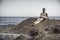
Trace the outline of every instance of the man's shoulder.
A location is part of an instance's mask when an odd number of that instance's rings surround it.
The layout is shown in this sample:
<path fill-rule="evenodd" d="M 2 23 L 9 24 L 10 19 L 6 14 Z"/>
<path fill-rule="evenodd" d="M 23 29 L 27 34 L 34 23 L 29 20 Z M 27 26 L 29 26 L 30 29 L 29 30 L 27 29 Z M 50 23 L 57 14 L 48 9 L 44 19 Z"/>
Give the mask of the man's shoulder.
<path fill-rule="evenodd" d="M 48 14 L 47 12 L 46 14 Z"/>

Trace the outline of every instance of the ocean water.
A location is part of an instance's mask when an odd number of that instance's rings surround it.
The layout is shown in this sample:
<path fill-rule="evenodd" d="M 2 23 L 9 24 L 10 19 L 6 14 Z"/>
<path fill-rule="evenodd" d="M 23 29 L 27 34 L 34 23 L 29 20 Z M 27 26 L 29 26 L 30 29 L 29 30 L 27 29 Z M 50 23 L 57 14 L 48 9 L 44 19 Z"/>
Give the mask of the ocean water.
<path fill-rule="evenodd" d="M 27 17 L 0 17 L 0 25 L 16 25 L 22 22 L 22 21 L 27 19 Z"/>
<path fill-rule="evenodd" d="M 0 25 L 16 25 L 29 18 L 30 17 L 0 17 Z M 60 17 L 50 17 L 50 19 L 53 19 L 60 20 Z"/>

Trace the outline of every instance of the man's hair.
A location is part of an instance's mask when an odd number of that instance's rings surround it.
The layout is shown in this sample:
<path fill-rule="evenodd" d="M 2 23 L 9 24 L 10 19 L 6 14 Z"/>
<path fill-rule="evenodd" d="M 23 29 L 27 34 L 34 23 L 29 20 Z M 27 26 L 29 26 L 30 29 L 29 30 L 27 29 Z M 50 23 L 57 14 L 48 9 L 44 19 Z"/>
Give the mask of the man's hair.
<path fill-rule="evenodd" d="M 44 10 L 46 8 L 41 9 Z"/>

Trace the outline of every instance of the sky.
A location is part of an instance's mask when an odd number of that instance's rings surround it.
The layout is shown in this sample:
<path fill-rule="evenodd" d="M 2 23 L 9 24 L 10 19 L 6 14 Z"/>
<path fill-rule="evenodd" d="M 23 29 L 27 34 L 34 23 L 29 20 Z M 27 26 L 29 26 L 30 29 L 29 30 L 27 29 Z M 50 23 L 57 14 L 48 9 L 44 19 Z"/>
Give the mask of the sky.
<path fill-rule="evenodd" d="M 60 0 L 0 0 L 0 16 L 17 16 L 18 17 L 25 16 L 23 17 L 28 16 L 26 17 L 31 16 L 29 17 L 36 16 L 40 16 L 41 11 L 42 13 L 42 8 L 46 8 L 46 12 L 48 13 L 48 16 L 60 16 Z"/>

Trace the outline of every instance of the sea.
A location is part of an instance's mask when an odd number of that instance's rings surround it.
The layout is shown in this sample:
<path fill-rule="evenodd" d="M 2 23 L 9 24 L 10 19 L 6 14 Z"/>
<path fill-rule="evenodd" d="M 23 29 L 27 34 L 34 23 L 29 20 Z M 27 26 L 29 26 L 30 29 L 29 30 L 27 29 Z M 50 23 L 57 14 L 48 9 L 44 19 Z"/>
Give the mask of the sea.
<path fill-rule="evenodd" d="M 23 21 L 31 17 L 0 17 L 0 25 L 17 25 Z M 60 20 L 60 17 L 48 17 L 51 19 Z M 36 18 L 36 17 L 35 16 L 35 18 Z M 37 18 L 38 18 L 38 17 L 37 16 Z"/>

